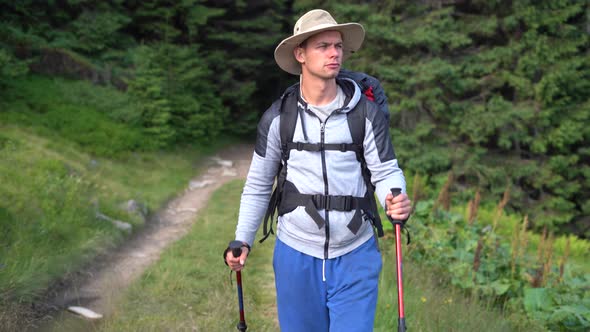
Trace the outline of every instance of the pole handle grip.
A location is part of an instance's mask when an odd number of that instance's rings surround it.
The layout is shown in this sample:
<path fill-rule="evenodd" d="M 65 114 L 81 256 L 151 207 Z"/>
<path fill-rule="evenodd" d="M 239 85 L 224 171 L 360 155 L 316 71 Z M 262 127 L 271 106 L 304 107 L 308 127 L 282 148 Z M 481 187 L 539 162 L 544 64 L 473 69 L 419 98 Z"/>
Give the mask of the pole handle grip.
<path fill-rule="evenodd" d="M 241 256 L 242 251 L 242 247 L 245 245 L 240 241 L 235 240 L 230 242 L 229 247 L 234 257 L 237 257 Z"/>
<path fill-rule="evenodd" d="M 393 197 L 395 197 L 401 194 L 401 188 L 391 188 L 390 190 Z M 387 216 L 390 221 L 395 224 L 402 224 L 404 223 L 400 220 L 395 220 L 391 217 L 389 215 Z"/>

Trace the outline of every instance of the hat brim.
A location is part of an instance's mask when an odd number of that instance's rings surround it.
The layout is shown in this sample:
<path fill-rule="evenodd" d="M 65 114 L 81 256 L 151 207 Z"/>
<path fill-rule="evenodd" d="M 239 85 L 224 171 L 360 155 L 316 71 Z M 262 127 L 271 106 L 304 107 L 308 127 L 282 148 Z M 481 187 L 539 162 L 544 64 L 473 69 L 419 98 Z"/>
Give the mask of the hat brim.
<path fill-rule="evenodd" d="M 285 71 L 294 75 L 301 75 L 301 64 L 295 58 L 293 51 L 295 48 L 308 38 L 318 33 L 325 31 L 338 31 L 342 34 L 343 48 L 343 61 L 359 49 L 363 42 L 365 34 L 363 26 L 357 23 L 346 23 L 342 24 L 333 24 L 318 26 L 312 30 L 292 36 L 283 40 L 276 48 L 274 54 L 275 60 L 279 67 Z"/>

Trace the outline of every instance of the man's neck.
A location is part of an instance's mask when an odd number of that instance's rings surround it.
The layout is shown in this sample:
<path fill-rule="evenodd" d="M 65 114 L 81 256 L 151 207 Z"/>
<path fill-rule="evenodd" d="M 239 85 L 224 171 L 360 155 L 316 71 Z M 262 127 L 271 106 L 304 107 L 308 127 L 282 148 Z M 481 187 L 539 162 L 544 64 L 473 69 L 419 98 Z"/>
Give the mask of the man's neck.
<path fill-rule="evenodd" d="M 313 105 L 320 106 L 325 105 L 333 101 L 337 94 L 337 87 L 335 78 L 333 79 L 324 79 L 316 77 L 303 75 L 301 77 L 301 91 L 306 102 Z"/>

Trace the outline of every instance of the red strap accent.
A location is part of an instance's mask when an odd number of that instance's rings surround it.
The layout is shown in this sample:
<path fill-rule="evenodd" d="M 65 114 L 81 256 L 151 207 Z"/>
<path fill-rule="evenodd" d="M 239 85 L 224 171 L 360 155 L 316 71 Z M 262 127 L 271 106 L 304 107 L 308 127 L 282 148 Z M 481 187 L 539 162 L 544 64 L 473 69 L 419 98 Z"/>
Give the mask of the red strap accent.
<path fill-rule="evenodd" d="M 371 101 L 375 101 L 373 90 L 373 89 L 371 85 L 369 88 L 364 91 L 364 93 L 369 100 Z"/>

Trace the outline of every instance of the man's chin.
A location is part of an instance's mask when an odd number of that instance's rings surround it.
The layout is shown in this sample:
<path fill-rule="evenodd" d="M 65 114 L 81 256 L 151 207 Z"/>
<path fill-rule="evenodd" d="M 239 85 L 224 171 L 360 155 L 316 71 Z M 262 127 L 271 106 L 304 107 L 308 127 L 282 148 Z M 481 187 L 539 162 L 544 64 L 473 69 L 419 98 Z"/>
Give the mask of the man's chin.
<path fill-rule="evenodd" d="M 315 76 L 319 78 L 327 80 L 331 79 L 335 79 L 338 75 L 340 70 L 340 68 L 332 70 L 318 72 L 314 73 L 308 72 L 313 76 Z"/>
<path fill-rule="evenodd" d="M 339 73 L 340 69 L 339 67 L 338 69 L 332 70 L 327 73 L 325 78 L 328 79 L 333 79 L 337 77 Z"/>

